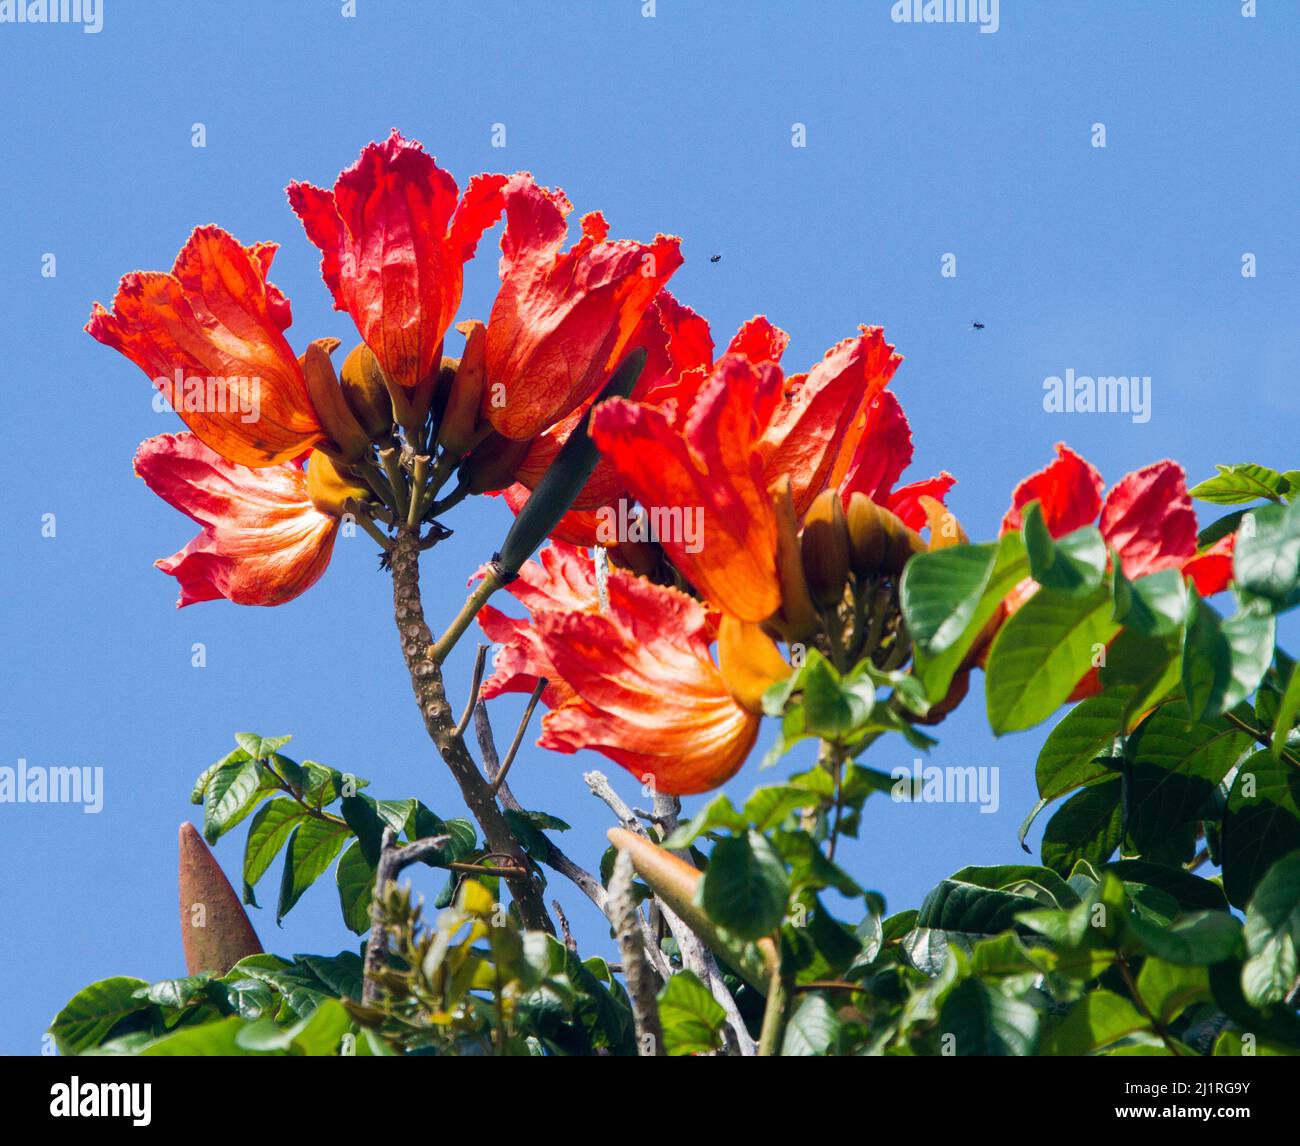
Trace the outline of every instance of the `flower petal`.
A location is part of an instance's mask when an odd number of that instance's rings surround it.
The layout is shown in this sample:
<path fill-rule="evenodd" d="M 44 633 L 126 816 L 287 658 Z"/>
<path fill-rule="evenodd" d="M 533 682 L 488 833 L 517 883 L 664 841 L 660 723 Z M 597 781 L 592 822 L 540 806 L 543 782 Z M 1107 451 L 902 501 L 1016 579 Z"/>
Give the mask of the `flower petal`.
<path fill-rule="evenodd" d="M 566 254 L 559 251 L 567 234 L 566 217 L 572 207 L 562 193 L 541 188 L 528 175 L 516 175 L 504 189 L 506 228 L 502 239 L 501 286 L 489 319 L 487 340 L 488 418 L 498 432 L 513 439 L 529 439 L 579 407 L 598 390 L 623 356 L 649 305 L 681 262 L 679 240 L 659 235 L 652 244 L 606 240 L 607 226 L 599 213 L 583 217 L 583 237 Z"/>
<path fill-rule="evenodd" d="M 228 462 L 190 433 L 157 436 L 141 444 L 134 459 L 135 470 L 155 493 L 202 526 L 201 532 L 181 551 L 155 564 L 181 583 L 179 606 L 220 598 L 247 605 L 278 605 L 297 597 L 319 579 L 329 562 L 339 521 L 315 509 L 308 496 L 304 472 L 295 464 L 251 469 Z"/>
<path fill-rule="evenodd" d="M 171 273 L 137 272 L 123 277 L 110 312 L 97 303 L 85 328 L 95 339 L 119 351 L 143 369 L 192 431 L 225 459 L 250 467 L 275 466 L 297 456 L 323 438 L 298 360 L 281 332 L 290 324 L 289 304 L 282 293 L 266 279 L 276 249 L 273 243 L 243 247 L 229 233 L 215 226 L 197 227 L 180 252 Z"/>
<path fill-rule="evenodd" d="M 1233 555 L 1237 533 L 1230 533 L 1221 538 L 1210 547 L 1187 560 L 1181 567 L 1184 577 L 1190 579 L 1202 597 L 1211 596 L 1228 588 L 1233 579 Z"/>
<path fill-rule="evenodd" d="M 1012 505 L 1003 519 L 1001 533 L 1019 530 L 1022 524 L 1021 509 L 1031 501 L 1038 500 L 1051 537 L 1060 537 L 1094 521 L 1101 508 L 1102 478 L 1095 468 L 1063 443 L 1057 443 L 1055 460 L 1042 470 L 1022 480 L 1013 492 Z"/>
<path fill-rule="evenodd" d="M 600 404 L 593 416 L 593 438 L 642 506 L 702 512 L 702 536 L 689 545 L 684 536 L 658 538 L 673 563 L 714 606 L 743 620 L 764 621 L 781 603 L 776 570 L 776 520 L 755 447 L 754 409 L 763 407 L 781 381 L 774 367 L 755 369 L 744 356 L 725 357 L 693 406 L 683 431 L 676 430 L 661 410 L 615 398 Z"/>
<path fill-rule="evenodd" d="M 417 142 L 405 140 L 395 129 L 383 143 L 368 144 L 355 164 L 340 174 L 331 194 L 305 184 L 291 183 L 287 194 L 311 241 L 322 250 L 322 276 L 334 296 L 336 309 L 346 310 L 389 377 L 412 389 L 430 374 L 461 299 L 464 263 L 472 256 L 481 234 L 501 216 L 504 175 L 481 175 L 471 180 L 463 200 L 458 201 L 457 183 Z"/>
<path fill-rule="evenodd" d="M 1196 554 L 1197 525 L 1182 466 L 1166 459 L 1126 475 L 1108 494 L 1101 510 L 1099 528 L 1107 544 L 1119 552 L 1125 576 L 1134 578 L 1172 567 L 1180 567 Z"/>

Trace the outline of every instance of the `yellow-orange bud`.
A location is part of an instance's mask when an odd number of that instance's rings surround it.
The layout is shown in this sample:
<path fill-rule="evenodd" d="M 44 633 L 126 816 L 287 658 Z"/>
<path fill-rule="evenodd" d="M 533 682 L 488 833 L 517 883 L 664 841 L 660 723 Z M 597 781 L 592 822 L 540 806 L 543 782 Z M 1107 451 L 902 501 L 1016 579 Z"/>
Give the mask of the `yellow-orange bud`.
<path fill-rule="evenodd" d="M 341 473 L 330 458 L 319 451 L 313 451 L 309 459 L 306 478 L 308 495 L 316 509 L 330 516 L 341 517 L 345 511 L 346 502 L 350 499 L 362 502 L 369 494 L 369 490 L 349 475 Z"/>
<path fill-rule="evenodd" d="M 803 641 L 817 631 L 820 621 L 810 595 L 801 557 L 798 530 L 789 476 L 783 476 L 774 491 L 773 502 L 777 525 L 777 571 L 781 589 L 781 607 L 770 621 L 774 628 L 788 641 Z"/>
<path fill-rule="evenodd" d="M 782 656 L 774 641 L 757 624 L 744 622 L 724 613 L 719 626 L 718 635 L 719 671 L 728 690 L 736 701 L 753 714 L 762 714 L 762 696 L 771 685 L 790 676 L 792 669 Z"/>
<path fill-rule="evenodd" d="M 837 606 L 843 598 L 849 575 L 849 535 L 840 496 L 837 490 L 827 489 L 814 499 L 805 516 L 800 548 L 803 571 L 812 600 L 823 608 Z"/>
<path fill-rule="evenodd" d="M 360 343 L 347 355 L 341 371 L 341 386 L 349 407 L 371 441 L 379 440 L 391 431 L 393 420 L 392 402 L 377 359 L 366 343 Z"/>
<path fill-rule="evenodd" d="M 322 427 L 340 455 L 349 461 L 359 460 L 369 448 L 370 440 L 348 405 L 330 357 L 339 344 L 339 339 L 328 338 L 312 341 L 299 359 L 302 367 L 310 400 Z"/>
<path fill-rule="evenodd" d="M 456 328 L 467 337 L 464 352 L 457 365 L 439 427 L 438 442 L 451 457 L 463 457 L 489 432 L 490 426 L 481 415 L 483 392 L 486 375 L 486 327 L 481 321 L 466 321 Z"/>

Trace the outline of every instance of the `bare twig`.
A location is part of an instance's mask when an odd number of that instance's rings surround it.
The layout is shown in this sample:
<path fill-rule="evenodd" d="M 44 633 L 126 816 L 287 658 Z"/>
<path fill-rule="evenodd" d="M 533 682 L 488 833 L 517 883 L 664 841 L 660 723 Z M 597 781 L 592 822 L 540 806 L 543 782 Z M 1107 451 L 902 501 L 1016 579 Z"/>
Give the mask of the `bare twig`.
<path fill-rule="evenodd" d="M 488 647 L 487 645 L 480 643 L 477 648 L 470 690 L 466 706 L 454 732 L 457 737 L 463 737 L 475 708 L 478 702 Z"/>
<path fill-rule="evenodd" d="M 622 956 L 625 976 L 632 1007 L 638 1046 L 638 1054 L 643 1057 L 659 1057 L 665 1054 L 657 1007 L 655 979 L 648 961 L 633 889 L 634 868 L 630 856 L 621 851 L 616 860 L 610 884 L 610 917 Z"/>
<path fill-rule="evenodd" d="M 712 954 L 689 926 L 656 895 L 654 902 L 677 942 L 683 958 L 683 966 L 693 971 L 728 1014 L 729 1042 L 738 1054 L 748 1057 L 755 1053 L 755 1045 L 745 1026 L 734 999 L 723 980 L 721 972 Z M 616 793 L 603 773 L 594 770 L 584 774 L 584 780 L 593 794 L 608 806 L 624 827 L 646 839 L 650 838 L 634 810 Z M 665 797 L 656 793 L 654 817 L 675 829 L 680 803 L 673 797 Z M 677 853 L 689 863 L 689 854 Z"/>
<path fill-rule="evenodd" d="M 566 947 L 571 951 L 577 952 L 577 943 L 572 934 L 567 918 L 559 901 L 553 899 L 551 905 L 559 922 Z"/>
<path fill-rule="evenodd" d="M 539 700 L 548 683 L 547 678 L 541 677 L 534 688 L 506 756 L 491 784 L 491 790 L 495 794 L 504 782 L 520 747 L 528 725 Z"/>
<path fill-rule="evenodd" d="M 371 926 L 366 946 L 363 967 L 363 1003 L 372 1004 L 379 994 L 376 976 L 384 969 L 387 944 L 387 935 L 384 920 L 383 900 L 387 886 L 408 866 L 443 848 L 451 839 L 446 835 L 422 838 L 400 847 L 395 846 L 396 832 L 387 824 L 382 831 L 380 851 L 370 909 Z"/>

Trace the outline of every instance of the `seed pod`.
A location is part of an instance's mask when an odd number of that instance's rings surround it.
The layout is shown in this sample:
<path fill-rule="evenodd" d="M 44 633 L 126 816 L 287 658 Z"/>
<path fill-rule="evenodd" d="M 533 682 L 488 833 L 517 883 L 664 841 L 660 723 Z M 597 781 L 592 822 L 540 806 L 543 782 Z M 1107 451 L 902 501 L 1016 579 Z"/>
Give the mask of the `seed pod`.
<path fill-rule="evenodd" d="M 812 600 L 823 608 L 835 607 L 842 601 L 849 576 L 849 536 L 840 496 L 837 490 L 829 489 L 819 494 L 814 500 L 805 516 L 800 548 L 803 571 Z"/>
<path fill-rule="evenodd" d="M 789 476 L 784 476 L 780 480 L 773 497 L 773 502 L 777 524 L 777 571 L 781 589 L 781 606 L 771 623 L 787 641 L 804 641 L 818 630 L 820 621 L 810 595 L 802 564 L 798 533 L 798 524 L 795 514 Z"/>
<path fill-rule="evenodd" d="M 719 671 L 728 690 L 736 701 L 749 712 L 759 715 L 763 713 L 762 696 L 771 685 L 790 676 L 792 670 L 781 655 L 776 643 L 756 624 L 743 622 L 729 615 L 723 614 L 718 631 L 718 653 Z"/>
<path fill-rule="evenodd" d="M 392 403 L 378 360 L 364 342 L 354 348 L 344 361 L 341 373 L 341 387 L 349 407 L 371 442 L 378 440 L 391 432 L 393 421 Z"/>
<path fill-rule="evenodd" d="M 262 953 L 262 947 L 229 881 L 194 826 L 187 822 L 180 825 L 179 840 L 180 861 L 179 867 L 180 919 L 187 974 L 194 975 L 207 971 L 218 977 L 226 974 L 241 958 Z"/>
<path fill-rule="evenodd" d="M 486 374 L 486 327 L 482 322 L 468 321 L 456 327 L 467 337 L 464 352 L 455 370 L 439 425 L 437 442 L 450 456 L 458 458 L 464 456 L 486 435 L 491 426 L 481 416 L 483 393 Z M 444 364 L 454 360 L 444 359 Z"/>
<path fill-rule="evenodd" d="M 350 499 L 363 502 L 370 494 L 369 489 L 349 475 L 341 472 L 330 458 L 319 451 L 312 451 L 307 468 L 307 492 L 316 509 L 330 516 L 339 517 L 344 515 L 346 502 Z"/>
<path fill-rule="evenodd" d="M 873 578 L 878 575 L 889 543 L 889 535 L 882 519 L 882 509 L 866 493 L 854 492 L 850 498 L 847 514 L 847 524 L 850 540 L 851 562 L 854 573 L 863 578 Z"/>
<path fill-rule="evenodd" d="M 312 341 L 299 359 L 302 367 L 310 400 L 322 427 L 340 455 L 349 461 L 355 461 L 364 455 L 370 444 L 368 436 L 354 415 L 345 398 L 330 356 L 340 343 L 338 339 L 329 338 Z"/>

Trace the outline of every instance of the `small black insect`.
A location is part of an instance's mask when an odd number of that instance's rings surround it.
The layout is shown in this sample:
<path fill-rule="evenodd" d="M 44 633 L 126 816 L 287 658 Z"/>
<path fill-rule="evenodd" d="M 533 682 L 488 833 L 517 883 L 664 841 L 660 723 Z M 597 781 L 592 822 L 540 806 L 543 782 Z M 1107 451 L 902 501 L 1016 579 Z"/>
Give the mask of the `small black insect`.
<path fill-rule="evenodd" d="M 972 325 L 974 330 L 981 330 L 985 329 L 985 324 L 978 321 L 974 321 Z"/>
<path fill-rule="evenodd" d="M 709 261 L 716 264 L 721 260 L 722 256 L 721 254 L 715 254 L 711 256 Z"/>

